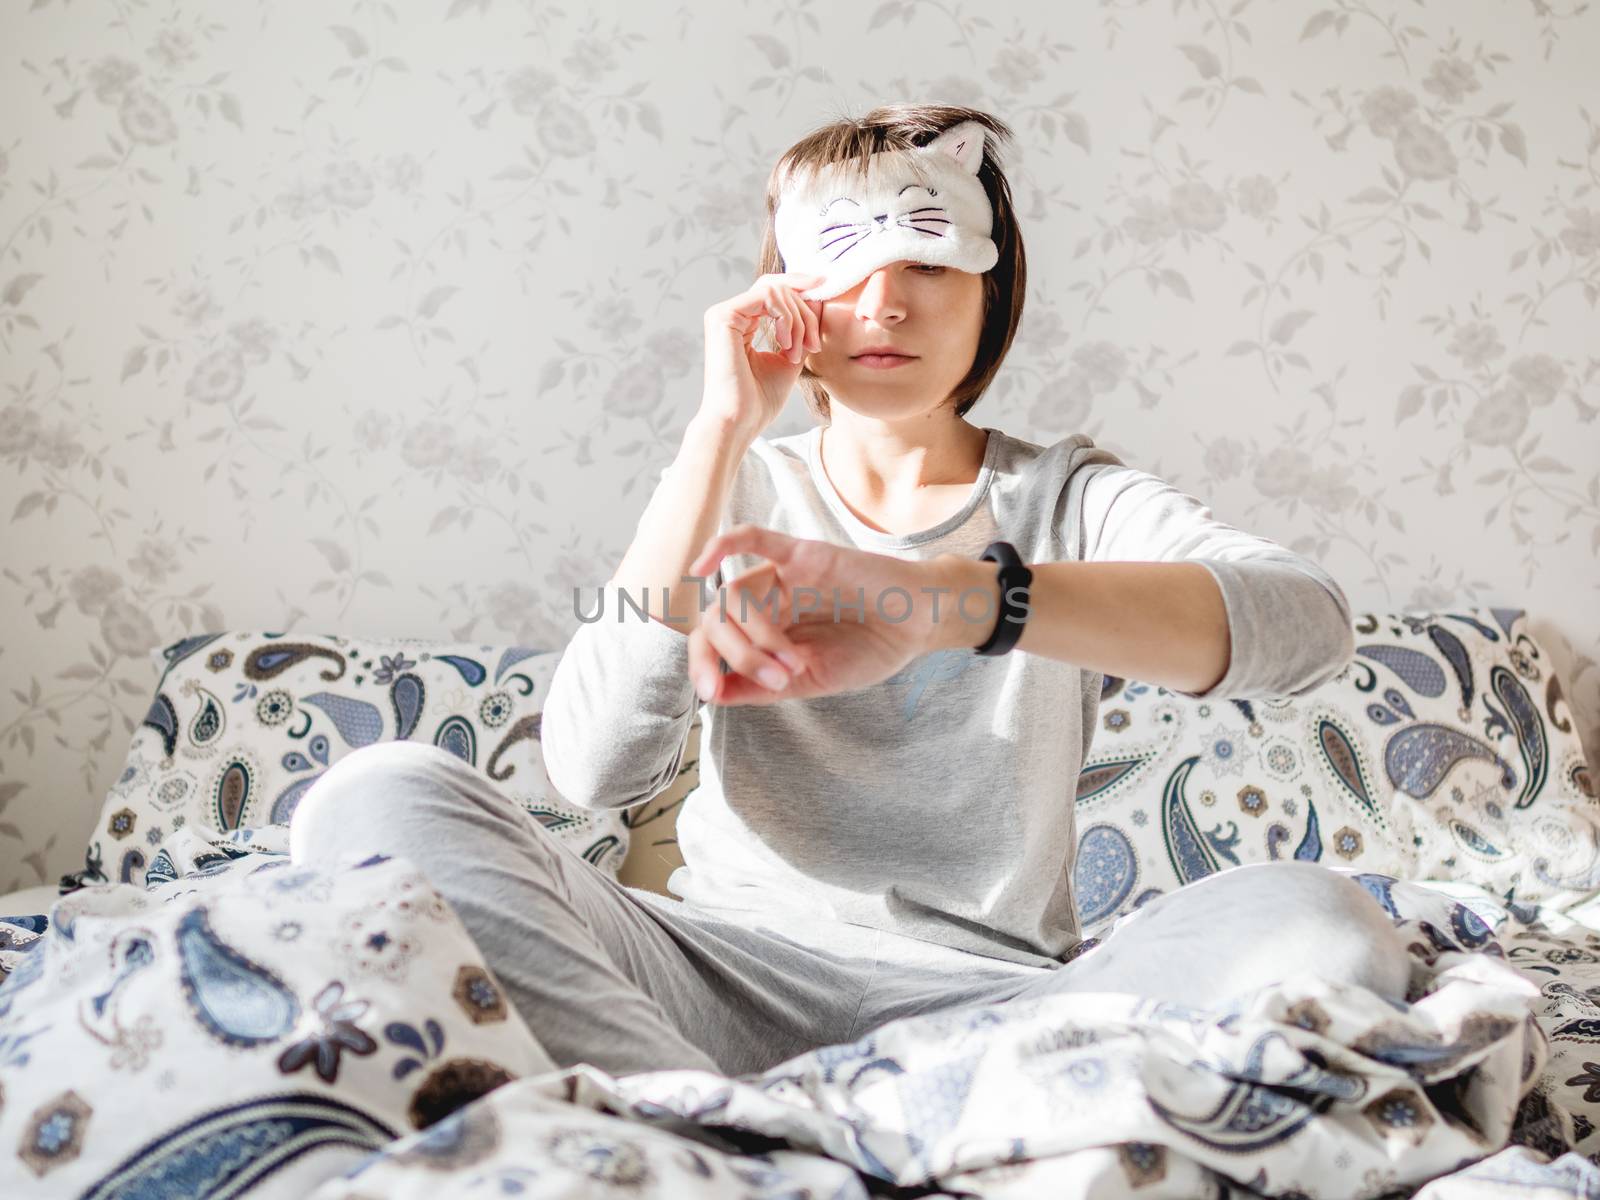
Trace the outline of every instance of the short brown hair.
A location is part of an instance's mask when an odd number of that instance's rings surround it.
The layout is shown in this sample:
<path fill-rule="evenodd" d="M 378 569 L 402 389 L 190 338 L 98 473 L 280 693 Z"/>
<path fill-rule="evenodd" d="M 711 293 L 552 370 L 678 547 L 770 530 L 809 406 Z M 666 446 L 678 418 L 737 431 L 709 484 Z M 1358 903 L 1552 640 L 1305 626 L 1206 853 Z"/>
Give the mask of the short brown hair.
<path fill-rule="evenodd" d="M 1012 343 L 1021 318 L 1026 288 L 1025 255 L 1008 182 L 1000 166 L 997 143 L 1012 139 L 1012 130 L 998 118 L 977 109 L 939 104 L 898 104 L 875 107 L 860 118 L 843 117 L 818 127 L 788 149 L 774 165 L 767 185 L 767 222 L 757 274 L 780 273 L 787 270 L 777 247 L 773 223 L 780 189 L 789 172 L 852 160 L 863 179 L 871 153 L 904 151 L 928 143 L 949 128 L 969 119 L 982 124 L 989 133 L 978 174 L 993 210 L 993 238 L 999 253 L 995 266 L 981 276 L 984 295 L 983 327 L 972 367 L 949 396 L 958 418 L 965 415 L 989 387 Z M 815 376 L 803 368 L 798 382 L 810 410 L 822 421 L 830 420 L 828 394 Z"/>

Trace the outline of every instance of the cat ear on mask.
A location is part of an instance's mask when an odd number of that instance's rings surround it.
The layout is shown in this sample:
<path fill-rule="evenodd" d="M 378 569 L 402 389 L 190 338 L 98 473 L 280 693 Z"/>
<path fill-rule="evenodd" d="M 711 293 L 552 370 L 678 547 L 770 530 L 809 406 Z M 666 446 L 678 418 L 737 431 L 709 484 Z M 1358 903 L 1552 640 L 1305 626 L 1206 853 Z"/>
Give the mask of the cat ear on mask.
<path fill-rule="evenodd" d="M 976 120 L 966 120 L 943 132 L 939 136 L 922 148 L 925 153 L 944 154 L 952 158 L 969 174 L 976 175 L 981 167 L 985 145 L 986 127 Z"/>

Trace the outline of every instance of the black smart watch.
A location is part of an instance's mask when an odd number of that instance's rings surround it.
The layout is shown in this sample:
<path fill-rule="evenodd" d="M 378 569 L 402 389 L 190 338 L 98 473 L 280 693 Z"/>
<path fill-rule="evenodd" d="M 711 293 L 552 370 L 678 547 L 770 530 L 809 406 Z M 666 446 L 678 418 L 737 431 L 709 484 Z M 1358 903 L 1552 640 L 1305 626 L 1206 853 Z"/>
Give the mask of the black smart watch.
<path fill-rule="evenodd" d="M 988 656 L 1004 655 L 1014 647 L 1022 631 L 1028 609 L 1032 571 L 1021 559 L 1013 545 L 1005 541 L 994 541 L 980 555 L 980 561 L 999 562 L 1000 611 L 995 628 L 986 641 L 975 649 L 976 654 Z"/>

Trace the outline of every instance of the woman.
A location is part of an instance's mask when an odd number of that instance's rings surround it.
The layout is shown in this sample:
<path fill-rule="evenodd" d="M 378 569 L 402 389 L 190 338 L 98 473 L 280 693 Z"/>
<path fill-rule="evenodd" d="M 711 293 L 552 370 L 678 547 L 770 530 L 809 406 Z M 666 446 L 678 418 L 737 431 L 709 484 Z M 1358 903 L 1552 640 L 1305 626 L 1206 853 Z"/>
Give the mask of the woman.
<path fill-rule="evenodd" d="M 1019 322 L 1026 277 L 1021 239 L 993 142 L 1007 127 L 975 109 L 898 105 L 824 127 L 788 150 L 773 171 L 760 276 L 748 290 L 707 310 L 705 395 L 591 621 L 565 649 L 543 711 L 545 768 L 563 797 L 590 810 L 632 807 L 663 791 L 680 769 L 699 687 L 704 709 L 700 782 L 677 822 L 684 865 L 668 881 L 671 897 L 620 886 L 561 848 L 476 771 L 436 748 L 389 742 L 347 755 L 300 803 L 290 836 L 296 860 L 378 849 L 418 860 L 463 918 L 534 1032 L 561 1066 L 586 1060 L 616 1074 L 681 1065 L 748 1074 L 907 1015 L 1052 991 L 1119 990 L 1206 1006 L 1307 968 L 1404 999 L 1409 957 L 1388 916 L 1352 881 L 1313 863 L 1264 863 L 1218 874 L 1144 904 L 1100 944 L 1081 939 L 1073 896 L 1075 779 L 1092 740 L 1103 673 L 1159 684 L 1188 696 L 1298 695 L 1333 677 L 1353 654 L 1350 607 L 1322 569 L 1276 545 L 1213 520 L 1207 507 L 1074 434 L 1046 448 L 964 419 L 996 373 Z M 1000 540 L 1033 567 L 1025 621 L 1002 615 L 999 568 L 977 556 Z M 763 439 L 797 380 L 819 425 L 799 436 Z M 714 603 L 699 584 L 724 559 L 743 569 L 713 572 Z M 751 346 L 769 320 L 777 349 Z"/>

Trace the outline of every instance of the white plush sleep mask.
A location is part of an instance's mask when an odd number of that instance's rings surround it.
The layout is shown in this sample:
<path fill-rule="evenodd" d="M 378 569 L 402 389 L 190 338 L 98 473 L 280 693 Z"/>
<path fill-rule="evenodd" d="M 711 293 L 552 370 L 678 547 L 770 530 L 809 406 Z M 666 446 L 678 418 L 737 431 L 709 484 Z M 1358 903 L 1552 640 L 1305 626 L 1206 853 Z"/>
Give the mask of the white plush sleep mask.
<path fill-rule="evenodd" d="M 804 299 L 825 300 L 849 290 L 880 267 L 902 260 L 941 265 L 973 273 L 985 273 L 998 261 L 998 249 L 991 237 L 993 216 L 987 193 L 977 175 L 983 159 L 986 127 L 969 119 L 945 131 L 927 145 L 900 152 L 911 157 L 911 168 L 901 165 L 899 153 L 886 151 L 870 155 L 864 180 L 854 163 L 830 165 L 785 179 L 774 216 L 774 235 L 787 272 L 824 275 L 824 282 L 798 294 Z"/>

